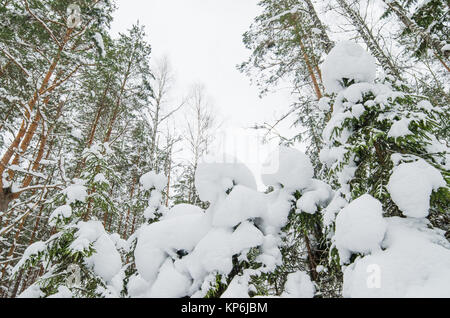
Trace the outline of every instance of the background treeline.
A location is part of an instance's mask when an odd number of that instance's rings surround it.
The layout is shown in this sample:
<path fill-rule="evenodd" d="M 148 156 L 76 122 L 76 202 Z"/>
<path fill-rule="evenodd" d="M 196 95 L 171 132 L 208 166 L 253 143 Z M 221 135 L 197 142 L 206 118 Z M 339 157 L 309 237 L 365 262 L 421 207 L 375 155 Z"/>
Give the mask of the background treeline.
<path fill-rule="evenodd" d="M 44 240 L 57 232 L 57 227 L 49 225 L 49 217 L 54 207 L 54 195 L 80 178 L 90 180 L 102 173 L 109 182 L 107 187 L 103 188 L 93 185 L 89 189 L 89 203 L 82 219 L 99 218 L 110 232 L 117 233 L 127 239 L 143 221 L 143 197 L 139 187 L 139 176 L 151 170 L 170 176 L 164 195 L 165 206 L 174 202 L 196 202 L 196 196 L 193 184 L 193 175 L 198 158 L 205 152 L 209 139 L 208 130 L 214 125 L 205 90 L 201 84 L 194 85 L 188 95 L 175 97 L 172 90 L 174 80 L 169 61 L 164 58 L 151 62 L 151 46 L 147 42 L 143 26 L 135 25 L 114 39 L 110 35 L 109 28 L 116 5 L 113 1 L 69 1 L 1 0 L 0 7 L 0 146 L 1 151 L 0 178 L 0 296 L 14 297 L 35 281 L 43 272 L 43 268 L 32 268 L 11 279 L 11 270 L 31 243 Z M 179 110 L 184 116 L 183 125 L 174 125 L 172 118 Z M 96 149 L 97 153 L 93 161 L 85 154 L 88 149 Z M 177 154 L 183 147 L 185 156 L 176 158 Z M 176 182 L 180 184 L 175 189 L 170 186 Z M 102 192 L 100 198 L 95 197 L 96 192 Z"/>

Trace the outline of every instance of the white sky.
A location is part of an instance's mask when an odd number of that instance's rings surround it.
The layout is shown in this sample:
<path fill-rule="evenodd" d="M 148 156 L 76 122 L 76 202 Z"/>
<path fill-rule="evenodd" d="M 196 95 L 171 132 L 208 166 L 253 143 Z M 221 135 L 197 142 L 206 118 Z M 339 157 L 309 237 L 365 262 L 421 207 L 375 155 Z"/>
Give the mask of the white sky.
<path fill-rule="evenodd" d="M 266 121 L 272 123 L 289 108 L 289 95 L 287 90 L 259 99 L 257 87 L 250 85 L 250 79 L 236 69 L 236 65 L 245 61 L 251 52 L 246 50 L 242 42 L 242 36 L 259 12 L 256 0 L 118 0 L 118 9 L 115 14 L 112 26 L 112 33 L 124 32 L 139 20 L 139 23 L 145 25 L 148 40 L 152 47 L 152 60 L 167 55 L 176 75 L 175 95 L 184 95 L 192 83 L 198 82 L 203 83 L 218 115 L 219 120 L 223 122 L 222 128 L 233 134 L 226 142 L 235 148 L 226 151 L 246 163 L 259 180 L 260 167 L 269 149 L 254 151 L 246 146 L 258 140 L 254 137 L 249 137 L 243 129 L 256 123 L 260 124 Z"/>
<path fill-rule="evenodd" d="M 204 83 L 213 103 L 228 127 L 243 127 L 266 120 L 271 122 L 285 111 L 288 105 L 288 93 L 279 93 L 260 100 L 256 86 L 250 86 L 250 80 L 236 69 L 236 65 L 242 63 L 249 56 L 250 51 L 246 50 L 242 42 L 242 36 L 258 13 L 257 0 L 118 0 L 118 7 L 112 27 L 113 34 L 123 32 L 138 20 L 141 24 L 145 25 L 149 42 L 152 47 L 152 57 L 157 58 L 167 54 L 176 74 L 178 90 L 185 89 L 194 82 Z"/>

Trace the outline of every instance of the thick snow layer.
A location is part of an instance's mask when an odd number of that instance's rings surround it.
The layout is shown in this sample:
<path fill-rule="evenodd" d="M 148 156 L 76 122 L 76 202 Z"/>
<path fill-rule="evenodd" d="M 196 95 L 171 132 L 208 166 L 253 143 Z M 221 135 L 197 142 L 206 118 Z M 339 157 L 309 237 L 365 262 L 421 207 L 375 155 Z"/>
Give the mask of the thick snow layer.
<path fill-rule="evenodd" d="M 126 251 L 128 251 L 129 246 L 126 240 L 122 239 L 118 233 L 114 233 L 110 235 L 110 238 L 115 245 L 117 249 L 122 249 Z"/>
<path fill-rule="evenodd" d="M 288 220 L 288 216 L 291 209 L 292 201 L 296 198 L 289 192 L 281 189 L 270 193 L 267 196 L 268 212 L 263 221 L 263 226 L 265 234 L 277 234 L 281 228 L 285 226 Z"/>
<path fill-rule="evenodd" d="M 203 162 L 199 164 L 195 174 L 195 186 L 202 201 L 208 201 L 212 203 L 216 201 L 220 197 L 224 197 L 227 191 L 233 187 L 233 185 L 242 185 L 255 190 L 257 188 L 255 179 L 252 173 L 247 166 L 232 158 L 228 158 L 225 163 L 209 162 Z"/>
<path fill-rule="evenodd" d="M 365 109 L 364 105 L 360 104 L 356 104 L 352 106 L 351 112 L 354 118 L 359 119 L 364 112 L 365 112 Z"/>
<path fill-rule="evenodd" d="M 19 296 L 18 294 L 18 298 L 39 298 L 44 297 L 44 293 L 42 292 L 40 288 L 37 284 L 33 284 L 22 292 Z"/>
<path fill-rule="evenodd" d="M 86 259 L 86 263 L 92 265 L 94 272 L 108 282 L 119 272 L 122 266 L 121 258 L 118 252 L 114 243 L 111 239 L 107 233 L 102 233 L 93 245 L 95 252 L 92 256 Z"/>
<path fill-rule="evenodd" d="M 298 271 L 287 276 L 287 280 L 285 284 L 285 290 L 282 295 L 282 297 L 289 298 L 313 298 L 315 293 L 315 287 L 310 278 L 309 275 L 302 271 Z"/>
<path fill-rule="evenodd" d="M 328 227 L 332 225 L 336 218 L 336 214 L 338 214 L 341 209 L 348 205 L 348 202 L 339 194 L 341 193 L 336 193 L 331 201 L 326 208 L 322 211 L 323 217 L 323 223 L 325 227 Z"/>
<path fill-rule="evenodd" d="M 104 229 L 100 221 L 89 221 L 87 222 L 80 222 L 76 225 L 77 231 L 75 235 L 76 239 L 71 243 L 70 248 L 75 251 L 81 251 L 85 249 L 88 249 L 91 243 L 95 242 L 100 235 L 104 233 Z"/>
<path fill-rule="evenodd" d="M 148 296 L 152 298 L 179 298 L 187 295 L 189 288 L 191 285 L 191 279 L 187 276 L 181 273 L 175 269 L 174 265 L 172 260 L 168 258 L 161 267 L 158 276 L 156 280 L 152 286 L 151 290 Z"/>
<path fill-rule="evenodd" d="M 137 298 L 146 297 L 146 293 L 149 289 L 150 288 L 150 284 L 138 274 L 135 274 L 130 277 L 127 285 L 128 295 L 132 298 Z"/>
<path fill-rule="evenodd" d="M 383 212 L 381 203 L 370 195 L 366 194 L 351 202 L 347 207 L 340 211 L 336 219 L 336 230 L 334 238 L 336 246 L 339 252 L 341 263 L 346 263 L 349 259 L 352 253 L 357 253 L 366 254 L 380 249 L 380 245 L 385 235 L 387 225 L 385 220 L 382 215 Z"/>
<path fill-rule="evenodd" d="M 267 271 L 271 271 L 275 270 L 276 266 L 282 265 L 282 255 L 280 250 L 278 246 L 281 244 L 281 240 L 279 236 L 274 235 L 270 234 L 265 236 L 262 244 L 261 249 L 262 254 L 257 257 L 256 261 L 261 262 L 264 266 L 261 272 Z"/>
<path fill-rule="evenodd" d="M 317 107 L 318 105 L 319 110 L 320 110 L 324 112 L 328 112 L 330 109 L 330 101 L 331 101 L 329 97 L 322 97 L 318 102 Z"/>
<path fill-rule="evenodd" d="M 322 75 L 325 88 L 327 93 L 337 93 L 343 89 L 343 80 L 344 78 L 358 82 L 366 82 L 370 83 L 375 80 L 376 72 L 376 63 L 375 58 L 359 45 L 349 41 L 341 41 L 335 45 L 326 58 L 322 66 Z"/>
<path fill-rule="evenodd" d="M 332 196 L 332 190 L 330 186 L 322 181 L 313 179 L 310 186 L 302 193 L 302 195 L 296 204 L 297 207 L 300 212 L 305 212 L 311 214 L 313 214 L 317 212 L 318 207 L 324 206 L 328 203 Z"/>
<path fill-rule="evenodd" d="M 267 212 L 267 206 L 265 198 L 263 194 L 247 187 L 238 185 L 234 187 L 230 194 L 226 198 L 214 213 L 213 222 L 213 226 L 222 227 L 232 227 L 248 219 L 264 216 Z"/>
<path fill-rule="evenodd" d="M 66 189 L 62 190 L 62 193 L 67 195 L 67 205 L 76 201 L 85 202 L 87 196 L 88 196 L 86 187 L 81 183 L 77 184 L 74 184 L 67 187 Z"/>
<path fill-rule="evenodd" d="M 106 291 L 102 294 L 106 296 L 104 297 L 115 298 L 120 298 L 121 296 L 121 292 L 123 291 L 124 287 L 124 280 L 126 276 L 125 269 L 126 271 L 126 267 L 122 267 L 118 273 L 108 282 Z"/>
<path fill-rule="evenodd" d="M 140 182 L 145 191 L 155 188 L 157 190 L 162 191 L 167 184 L 167 177 L 163 174 L 162 173 L 158 174 L 152 171 L 149 172 L 141 176 L 140 181 Z"/>
<path fill-rule="evenodd" d="M 239 276 L 237 276 L 233 278 L 233 279 L 230 283 L 227 289 L 221 296 L 221 298 L 249 298 L 249 292 L 248 279 L 246 279 L 246 277 Z"/>
<path fill-rule="evenodd" d="M 72 214 L 72 209 L 70 205 L 64 205 L 55 209 L 51 214 L 49 218 L 49 223 L 52 227 L 53 226 L 56 224 L 57 218 L 58 220 L 61 216 L 64 218 L 69 218 Z"/>
<path fill-rule="evenodd" d="M 140 230 L 137 237 L 138 241 L 135 251 L 135 255 L 136 267 L 140 275 L 151 284 L 156 277 L 160 267 L 170 253 L 174 254 L 179 250 L 191 251 L 210 229 L 210 218 L 205 214 L 196 214 L 194 215 L 188 215 L 171 218 L 143 226 Z"/>
<path fill-rule="evenodd" d="M 282 185 L 287 188 L 298 189 L 303 189 L 309 185 L 313 176 L 313 168 L 309 157 L 300 151 L 292 148 L 284 147 L 279 147 L 279 149 L 271 154 L 264 164 L 265 170 L 268 172 L 262 174 L 262 179 L 265 185 L 269 186 L 270 185 L 275 186 Z"/>
<path fill-rule="evenodd" d="M 93 37 L 94 41 L 98 47 L 101 56 L 103 59 L 106 55 L 106 51 L 105 50 L 103 38 L 101 34 L 97 32 L 96 32 Z"/>
<path fill-rule="evenodd" d="M 344 273 L 344 284 L 343 293 L 344 297 L 450 297 L 450 245 L 441 232 L 427 228 L 429 223 L 426 219 L 416 219 L 394 217 L 386 219 L 388 223 L 386 237 L 382 244 L 384 249 L 357 260 L 351 265 L 347 267 Z"/>
<path fill-rule="evenodd" d="M 264 238 L 262 232 L 257 229 L 254 225 L 248 222 L 243 222 L 234 232 L 230 229 L 222 228 L 213 228 L 196 246 L 192 253 L 177 261 L 181 267 L 186 269 L 192 278 L 197 282 L 201 282 L 210 272 L 215 272 L 227 275 L 233 268 L 232 259 L 233 255 L 239 254 L 244 251 L 262 244 Z"/>
<path fill-rule="evenodd" d="M 165 220 L 175 218 L 182 216 L 193 215 L 203 215 L 204 211 L 200 208 L 197 206 L 192 205 L 188 204 L 177 204 L 169 210 L 167 214 L 164 215 L 161 219 L 161 220 Z"/>
<path fill-rule="evenodd" d="M 399 137 L 404 137 L 404 136 L 412 134 L 408 127 L 411 121 L 410 119 L 406 118 L 402 118 L 401 120 L 397 121 L 394 122 L 390 129 L 388 133 L 388 137 L 398 138 Z"/>
<path fill-rule="evenodd" d="M 430 205 L 430 196 L 433 190 L 437 190 L 440 186 L 445 188 L 446 184 L 440 172 L 423 160 L 421 159 L 417 161 L 409 163 L 403 163 L 394 168 L 387 187 L 392 199 L 404 215 L 412 217 L 421 218 L 428 216 Z"/>
<path fill-rule="evenodd" d="M 320 151 L 319 156 L 320 161 L 326 165 L 327 167 L 331 168 L 332 166 L 335 162 L 339 162 L 343 160 L 344 156 L 348 150 L 343 146 L 339 146 L 341 147 L 330 147 L 332 148 L 325 147 Z"/>
<path fill-rule="evenodd" d="M 75 235 L 76 239 L 71 243 L 70 248 L 75 251 L 81 251 L 88 248 L 92 245 L 95 251 L 92 256 L 86 259 L 86 264 L 93 268 L 94 272 L 108 282 L 120 271 L 122 264 L 120 255 L 117 251 L 114 241 L 110 237 L 105 231 L 101 222 L 92 220 L 87 222 L 78 222 L 76 228 L 78 229 Z"/>
<path fill-rule="evenodd" d="M 38 254 L 46 249 L 46 245 L 43 241 L 39 241 L 32 244 L 26 248 L 22 256 L 22 257 L 13 269 L 13 273 L 16 273 L 25 263 L 29 258 L 33 256 Z"/>

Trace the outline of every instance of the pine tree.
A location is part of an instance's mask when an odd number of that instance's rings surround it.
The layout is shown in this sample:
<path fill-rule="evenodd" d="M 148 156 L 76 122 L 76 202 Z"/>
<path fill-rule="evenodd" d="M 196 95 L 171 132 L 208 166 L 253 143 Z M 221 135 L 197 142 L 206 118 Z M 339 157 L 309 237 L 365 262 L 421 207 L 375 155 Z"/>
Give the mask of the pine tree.
<path fill-rule="evenodd" d="M 321 155 L 321 159 L 330 169 L 329 182 L 337 190 L 335 199 L 325 213 L 327 221 L 325 225 L 330 226 L 337 212 L 349 202 L 368 194 L 381 202 L 385 216 L 415 216 L 413 212 L 407 211 L 392 187 L 393 175 L 399 168 L 414 164 L 426 166 L 441 179 L 440 186 L 433 187 L 433 193 L 429 199 L 430 209 L 426 214 L 434 225 L 439 227 L 445 224 L 445 206 L 448 206 L 449 195 L 448 188 L 448 177 L 446 158 L 447 148 L 434 134 L 439 129 L 437 119 L 444 110 L 434 107 L 424 98 L 409 93 L 410 89 L 403 89 L 387 81 L 374 82 L 375 76 L 375 67 L 351 68 L 360 63 L 368 65 L 374 62 L 372 57 L 360 47 L 349 42 L 342 42 L 330 54 L 324 66 L 324 77 L 337 94 L 332 100 L 333 106 L 332 116 L 323 133 L 324 140 L 329 140 Z M 354 57 L 347 56 L 345 52 L 351 48 L 355 53 Z M 339 62 L 342 68 L 334 66 Z M 348 261 L 342 258 L 340 263 Z M 445 186 L 444 177 L 447 181 L 447 187 Z"/>
<path fill-rule="evenodd" d="M 358 33 L 364 41 L 372 54 L 377 60 L 380 64 L 385 72 L 392 75 L 397 79 L 401 79 L 400 69 L 393 60 L 390 55 L 385 48 L 382 48 L 380 42 L 373 33 L 367 24 L 359 11 L 359 7 L 353 7 L 345 0 L 339 0 L 337 1 L 344 11 L 344 13 L 355 27 L 357 29 Z"/>
<path fill-rule="evenodd" d="M 19 196 L 21 192 L 17 192 L 12 195 L 4 194 L 11 191 L 12 182 L 24 188 L 29 186 L 33 178 L 23 177 L 23 181 L 15 180 L 16 172 L 8 168 L 10 164 L 14 166 L 20 164 L 21 157 L 27 155 L 39 125 L 46 121 L 45 113 L 51 109 L 52 104 L 57 103 L 51 98 L 81 69 L 88 66 L 93 53 L 89 46 L 93 36 L 107 26 L 111 19 L 112 4 L 108 1 L 102 1 L 103 7 L 101 11 L 96 7 L 97 3 L 93 4 L 87 1 L 80 1 L 75 10 L 68 15 L 66 10 L 71 3 L 64 1 L 24 1 L 20 4 L 16 3 L 8 3 L 7 7 L 3 9 L 6 19 L 14 21 L 13 29 L 3 33 L 5 43 L 11 44 L 10 48 L 21 47 L 14 52 L 22 57 L 15 57 L 8 53 L 2 52 L 11 60 L 16 61 L 15 65 L 22 65 L 22 70 L 28 81 L 35 83 L 25 90 L 23 100 L 19 103 L 23 107 L 25 116 L 22 121 L 20 129 L 14 134 L 14 138 L 1 159 L 0 173 L 2 177 L 0 184 L 3 190 L 0 198 L 2 210 L 7 209 L 9 202 Z M 45 65 L 42 72 L 32 76 L 25 68 L 18 60 L 30 58 L 27 65 Z M 41 54 L 28 54 L 27 47 L 40 47 Z M 83 49 L 78 53 L 76 59 L 72 53 L 87 45 L 88 49 Z M 38 153 L 35 159 L 35 165 L 39 165 L 41 157 Z M 19 40 L 12 44 L 12 39 L 15 34 L 19 34 Z M 24 18 L 32 22 L 30 27 L 21 20 Z M 44 148 L 47 140 L 41 137 L 40 143 Z M 85 14 L 84 23 L 79 18 L 79 14 Z M 75 22 L 67 22 L 67 16 L 71 17 Z M 49 22 L 44 22 L 42 18 L 45 14 Z M 8 172 L 8 176 L 4 176 L 4 172 Z M 42 41 L 47 44 L 41 46 Z M 56 21 L 65 21 L 60 24 Z M 15 148 L 20 150 L 14 153 Z"/>
<path fill-rule="evenodd" d="M 384 1 L 387 7 L 386 15 L 395 14 L 403 26 L 402 37 L 409 38 L 408 42 L 412 41 L 411 48 L 415 57 L 422 57 L 428 54 L 428 50 L 431 50 L 433 55 L 447 72 L 450 71 L 448 64 L 448 51 L 443 50 L 444 46 L 449 42 L 448 36 L 449 32 L 446 22 L 449 7 L 448 2 L 439 0 L 428 1 L 415 8 L 411 15 L 407 10 L 417 4 L 417 0 L 406 0 L 401 3 L 394 1 Z"/>
<path fill-rule="evenodd" d="M 56 226 L 55 233 L 45 242 L 40 241 L 30 245 L 24 253 L 23 257 L 15 267 L 15 273 L 19 269 L 25 269 L 41 264 L 41 277 L 26 291 L 25 295 L 44 297 L 54 296 L 63 297 L 103 297 L 111 293 L 108 289 L 107 285 L 121 268 L 121 258 L 113 242 L 100 221 L 105 213 L 113 213 L 116 209 L 109 195 L 109 189 L 113 181 L 114 175 L 108 167 L 104 154 L 112 153 L 106 146 L 101 144 L 96 144 L 84 153 L 86 160 L 86 169 L 80 179 L 76 179 L 49 203 L 48 208 L 54 209 L 50 217 L 50 225 Z"/>
<path fill-rule="evenodd" d="M 274 129 L 277 124 L 292 114 L 298 114 L 295 125 L 305 130 L 283 143 L 287 145 L 297 142 L 304 142 L 308 148 L 307 154 L 312 158 L 315 165 L 315 172 L 317 177 L 323 173 L 318 154 L 322 146 L 321 131 L 327 118 L 322 118 L 316 104 L 323 96 L 322 74 L 319 66 L 323 57 L 334 45 L 327 32 L 327 27 L 321 20 L 312 2 L 292 0 L 274 1 L 269 0 L 258 3 L 263 9 L 263 13 L 258 16 L 248 31 L 243 35 L 243 41 L 246 47 L 252 51 L 251 57 L 239 66 L 240 71 L 245 73 L 255 80 L 263 94 L 276 88 L 277 84 L 287 82 L 291 89 L 291 93 L 297 100 L 291 106 L 291 110 L 273 125 L 267 128 L 269 133 Z"/>

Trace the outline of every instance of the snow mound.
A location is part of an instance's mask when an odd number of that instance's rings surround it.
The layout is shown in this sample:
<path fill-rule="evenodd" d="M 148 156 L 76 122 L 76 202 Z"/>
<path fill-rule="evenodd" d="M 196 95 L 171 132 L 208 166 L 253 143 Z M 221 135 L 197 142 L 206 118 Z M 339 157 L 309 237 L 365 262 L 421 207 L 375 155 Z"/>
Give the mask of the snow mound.
<path fill-rule="evenodd" d="M 199 164 L 195 174 L 195 186 L 202 201 L 208 201 L 212 203 L 216 201 L 220 197 L 225 196 L 227 191 L 233 188 L 234 185 L 242 185 L 255 190 L 257 189 L 255 178 L 252 173 L 245 164 L 239 162 L 235 159 L 229 158 L 224 163 L 212 162 L 203 162 Z"/>
<path fill-rule="evenodd" d="M 148 296 L 152 298 L 179 298 L 185 296 L 188 292 L 191 282 L 190 278 L 176 270 L 173 263 L 172 259 L 167 259 L 161 267 L 157 278 L 155 282 L 152 287 Z"/>
<path fill-rule="evenodd" d="M 264 164 L 264 167 L 270 167 L 271 173 L 262 173 L 262 179 L 265 185 L 270 186 L 268 185 L 276 186 L 280 184 L 287 188 L 302 189 L 309 185 L 313 176 L 313 168 L 309 157 L 300 151 L 292 148 L 284 147 L 279 147 L 279 150 L 272 153 L 271 154 Z"/>
<path fill-rule="evenodd" d="M 337 93 L 344 88 L 343 83 L 344 78 L 358 82 L 367 82 L 371 83 L 375 80 L 376 72 L 376 63 L 375 58 L 359 45 L 349 41 L 341 41 L 330 51 L 322 66 L 322 75 L 325 88 L 327 93 Z"/>
<path fill-rule="evenodd" d="M 220 227 L 233 227 L 246 220 L 257 217 L 261 217 L 265 215 L 267 210 L 267 205 L 263 194 L 243 186 L 239 185 L 235 187 L 223 202 L 215 213 L 213 220 L 213 226 Z"/>
<path fill-rule="evenodd" d="M 303 192 L 301 198 L 297 201 L 296 205 L 299 211 L 304 212 L 311 214 L 317 213 L 318 208 L 327 204 L 331 198 L 333 193 L 331 187 L 327 184 L 319 180 L 313 179 L 310 186 Z"/>
<path fill-rule="evenodd" d="M 336 246 L 339 252 L 340 260 L 342 264 L 348 262 L 352 253 L 356 253 L 367 254 L 376 251 L 380 249 L 380 244 L 384 238 L 387 226 L 386 222 L 382 215 L 383 214 L 382 205 L 378 200 L 367 194 L 366 194 L 351 202 L 347 207 L 340 211 L 336 219 L 336 232 L 334 238 Z"/>
<path fill-rule="evenodd" d="M 397 205 L 404 215 L 411 217 L 420 218 L 427 217 L 429 213 L 430 203 L 430 196 L 433 190 L 447 186 L 440 172 L 423 160 L 421 159 L 410 163 L 403 163 L 394 168 L 387 187 L 393 201 Z"/>
<path fill-rule="evenodd" d="M 77 201 L 84 202 L 85 202 L 86 198 L 88 195 L 86 187 L 84 185 L 84 180 L 79 180 L 78 183 L 69 186 L 61 192 L 67 196 L 67 204 L 70 204 Z"/>
<path fill-rule="evenodd" d="M 65 218 L 69 218 L 72 214 L 72 209 L 70 205 L 64 205 L 55 209 L 51 214 L 49 218 L 49 224 L 52 226 L 56 225 L 56 221 L 61 217 Z"/>
<path fill-rule="evenodd" d="M 203 215 L 204 211 L 200 208 L 197 206 L 192 205 L 188 204 L 178 204 L 173 207 L 162 217 L 161 216 L 161 220 L 164 220 L 171 219 L 183 216 L 192 215 Z"/>
<path fill-rule="evenodd" d="M 411 121 L 410 119 L 406 118 L 402 118 L 401 120 L 397 121 L 394 122 L 390 129 L 388 133 L 388 137 L 398 138 L 399 137 L 403 137 L 407 135 L 411 135 L 412 133 L 408 128 Z"/>
<path fill-rule="evenodd" d="M 210 229 L 210 221 L 207 215 L 201 214 L 195 215 L 186 215 L 167 219 L 147 225 L 141 228 L 138 234 L 138 241 L 135 251 L 135 257 L 136 267 L 140 275 L 149 283 L 153 283 L 157 276 L 160 267 L 171 253 L 174 254 L 179 250 L 190 252 L 196 245 L 207 233 Z"/>
<path fill-rule="evenodd" d="M 344 275 L 344 282 L 343 293 L 344 297 L 395 297 L 450 297 L 450 245 L 440 231 L 428 229 L 428 221 L 424 219 L 413 219 L 393 217 L 386 220 L 388 224 L 386 238 L 383 243 L 384 251 L 379 251 L 369 256 L 365 256 L 346 268 Z"/>
<path fill-rule="evenodd" d="M 163 174 L 162 173 L 158 174 L 152 171 L 149 172 L 141 176 L 140 181 L 141 184 L 146 191 L 151 189 L 154 188 L 157 190 L 162 191 L 167 184 L 167 177 Z"/>
<path fill-rule="evenodd" d="M 287 223 L 289 214 L 291 209 L 291 201 L 295 200 L 294 196 L 288 192 L 281 189 L 268 194 L 267 196 L 268 206 L 267 208 L 268 210 L 267 214 L 263 220 L 263 227 L 266 234 L 272 234 L 276 235 Z"/>
<path fill-rule="evenodd" d="M 257 229 L 254 225 L 246 221 L 239 225 L 234 232 L 229 228 L 213 228 L 196 246 L 192 253 L 177 261 L 179 266 L 187 271 L 196 283 L 202 282 L 205 277 L 210 273 L 215 272 L 226 275 L 232 270 L 233 266 L 232 257 L 248 249 L 262 244 L 264 239 L 262 232 Z"/>
<path fill-rule="evenodd" d="M 221 296 L 221 298 L 249 298 L 248 289 L 249 291 L 248 281 L 244 281 L 241 276 L 237 276 L 233 278 L 233 279 L 230 283 L 227 289 Z"/>
<path fill-rule="evenodd" d="M 70 244 L 70 249 L 74 251 L 80 251 L 87 249 L 91 246 L 93 247 L 95 251 L 92 256 L 86 259 L 86 262 L 89 267 L 93 268 L 94 272 L 108 282 L 119 272 L 122 266 L 121 257 L 117 250 L 114 242 L 105 231 L 101 222 L 92 220 L 87 222 L 78 222 L 76 226 L 78 230 L 75 234 L 76 239 Z"/>
<path fill-rule="evenodd" d="M 336 214 L 338 214 L 341 209 L 348 205 L 348 202 L 339 194 L 341 193 L 336 193 L 333 197 L 331 201 L 324 210 L 322 210 L 323 219 L 323 223 L 325 227 L 328 227 L 332 225 L 336 218 Z"/>
<path fill-rule="evenodd" d="M 95 252 L 92 256 L 86 259 L 86 263 L 91 265 L 95 273 L 103 278 L 106 282 L 110 282 L 115 275 L 119 272 L 122 266 L 121 258 L 116 248 L 115 243 L 111 239 L 107 233 L 102 233 L 93 245 Z"/>
<path fill-rule="evenodd" d="M 46 246 L 44 242 L 40 241 L 39 241 L 32 244 L 26 248 L 22 256 L 22 257 L 12 270 L 13 273 L 16 273 L 25 263 L 25 262 L 33 256 L 38 255 L 38 254 L 46 249 Z"/>
<path fill-rule="evenodd" d="M 315 293 L 315 287 L 310 278 L 308 274 L 302 271 L 298 271 L 287 276 L 287 280 L 285 284 L 285 290 L 282 295 L 282 297 L 287 298 L 313 298 Z"/>

